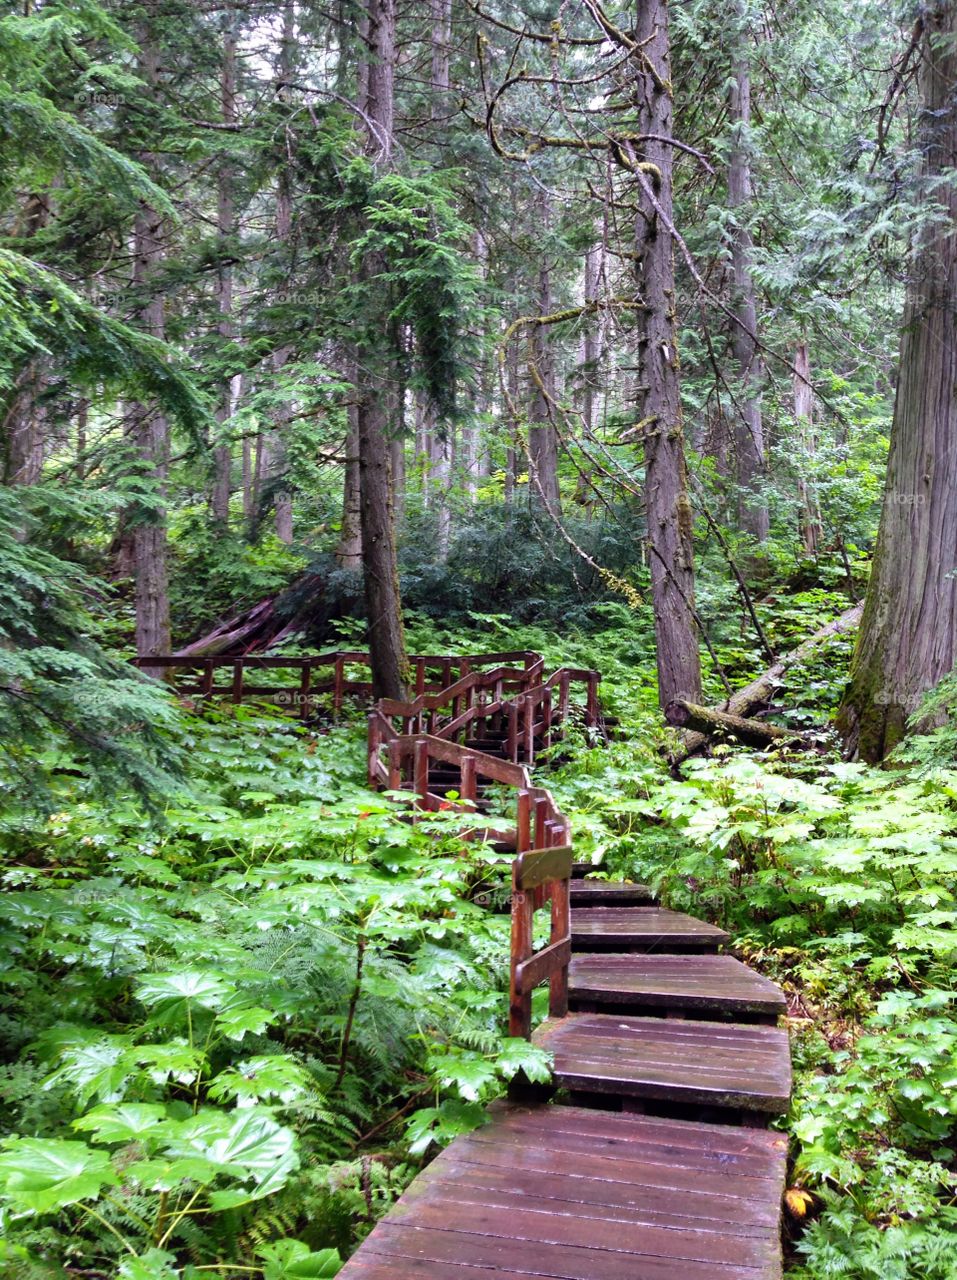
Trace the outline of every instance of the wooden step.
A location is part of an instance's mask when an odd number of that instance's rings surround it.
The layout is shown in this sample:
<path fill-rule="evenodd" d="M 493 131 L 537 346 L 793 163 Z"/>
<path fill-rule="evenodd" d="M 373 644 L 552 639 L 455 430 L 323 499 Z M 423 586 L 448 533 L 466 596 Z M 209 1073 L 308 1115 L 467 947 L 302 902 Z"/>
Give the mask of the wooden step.
<path fill-rule="evenodd" d="M 683 913 L 652 906 L 623 908 L 617 907 L 584 908 L 576 906 L 571 913 L 571 938 L 573 951 L 615 950 L 619 952 L 655 952 L 674 953 L 715 952 L 729 940 L 729 935 L 721 929 Z"/>
<path fill-rule="evenodd" d="M 653 1009 L 663 1014 L 688 1014 L 694 1017 L 733 1016 L 740 1020 L 772 1020 L 785 1011 L 786 1001 L 780 988 L 733 957 L 725 955 L 648 955 L 611 953 L 577 955 L 572 958 L 569 971 L 569 996 L 572 1009 L 593 1011 L 613 1006 L 621 1012 L 644 1012 Z"/>
<path fill-rule="evenodd" d="M 768 1131 L 621 1115 L 566 1106 L 531 1109 L 495 1104 L 489 1124 L 457 1139 L 434 1159 L 340 1271 L 339 1280 L 472 1280 L 480 1274 L 490 1280 L 555 1277 L 565 1280 L 777 1280 L 780 1275 L 780 1208 L 784 1182 L 786 1139 Z"/>
<path fill-rule="evenodd" d="M 655 896 L 647 886 L 626 882 L 615 882 L 573 878 L 570 883 L 570 899 L 572 907 L 617 906 L 631 906 L 646 905 L 654 901 Z"/>
<path fill-rule="evenodd" d="M 534 1042 L 552 1053 L 554 1060 L 553 1078 L 556 1085 L 582 1094 L 642 1099 L 664 1103 L 781 1115 L 788 1108 L 791 1085 L 790 1055 L 787 1031 L 776 1027 L 594 1014 L 570 1014 L 565 1018 L 546 1021 L 534 1034 Z"/>

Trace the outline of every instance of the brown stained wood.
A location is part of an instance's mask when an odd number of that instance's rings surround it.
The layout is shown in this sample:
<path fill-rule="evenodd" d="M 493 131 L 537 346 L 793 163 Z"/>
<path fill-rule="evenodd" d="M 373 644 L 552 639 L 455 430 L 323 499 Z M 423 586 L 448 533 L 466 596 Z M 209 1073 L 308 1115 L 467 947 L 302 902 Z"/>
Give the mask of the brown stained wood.
<path fill-rule="evenodd" d="M 581 1004 L 684 1011 L 702 1016 L 741 1013 L 774 1016 L 785 1012 L 786 1002 L 780 988 L 731 956 L 717 955 L 648 955 L 615 953 L 573 956 L 569 973 L 569 990 L 572 1009 Z"/>
<path fill-rule="evenodd" d="M 559 1280 L 774 1280 L 780 1276 L 779 1222 L 786 1142 L 782 1135 L 710 1125 L 615 1115 L 567 1107 L 532 1108 L 495 1104 L 491 1124 L 453 1143 L 421 1174 L 339 1274 L 347 1280 L 471 1279 L 483 1272 L 491 1277 L 547 1276 Z"/>
<path fill-rule="evenodd" d="M 529 890 L 549 881 L 558 879 L 567 880 L 570 875 L 572 860 L 572 849 L 568 846 L 552 848 L 541 848 L 525 852 L 516 859 L 515 885 L 518 890 Z"/>
<path fill-rule="evenodd" d="M 655 1018 L 621 1018 L 605 1014 L 570 1014 L 567 1018 L 547 1022 L 535 1032 L 534 1041 L 553 1054 L 555 1084 L 576 1091 L 782 1114 L 789 1104 L 791 1081 L 790 1056 L 786 1030 L 768 1027 L 739 1027 L 687 1021 L 676 1026 Z"/>
<path fill-rule="evenodd" d="M 583 908 L 575 906 L 571 921 L 572 945 L 574 951 L 610 950 L 627 951 L 715 951 L 729 940 L 729 935 L 719 928 L 685 914 L 652 906 L 624 908 L 618 907 Z"/>
<path fill-rule="evenodd" d="M 527 960 L 517 963 L 515 967 L 515 989 L 520 994 L 529 993 L 538 985 L 557 971 L 567 967 L 571 954 L 571 947 L 568 939 L 562 939 L 537 951 Z"/>
<path fill-rule="evenodd" d="M 587 879 L 572 879 L 570 886 L 571 907 L 604 906 L 629 906 L 646 905 L 654 901 L 655 894 L 647 886 L 626 882 L 616 882 Z"/>

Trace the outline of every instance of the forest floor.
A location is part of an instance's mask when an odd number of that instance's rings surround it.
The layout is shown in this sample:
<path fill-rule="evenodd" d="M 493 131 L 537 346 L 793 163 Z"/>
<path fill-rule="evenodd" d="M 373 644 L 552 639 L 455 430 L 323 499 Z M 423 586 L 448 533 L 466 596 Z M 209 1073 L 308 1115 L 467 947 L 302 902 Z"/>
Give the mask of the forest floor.
<path fill-rule="evenodd" d="M 29 1279 L 116 1275 L 142 1280 L 262 1273 L 267 1280 L 330 1274 L 402 1190 L 431 1151 L 476 1124 L 519 1066 L 534 1076 L 546 1065 L 534 1049 L 503 1037 L 508 948 L 507 887 L 494 853 L 458 838 L 463 818 L 444 812 L 411 826 L 395 803 L 365 788 L 362 719 L 302 727 L 276 714 L 224 706 L 186 719 L 177 734 L 184 770 L 179 793 L 156 813 L 131 798 L 94 799 L 67 759 L 58 762 L 59 811 L 43 823 L 24 813 L 7 818 L 2 835 L 7 855 L 0 1109 L 9 1140 L 0 1159 L 0 1184 L 12 1204 L 0 1257 Z M 664 904 L 728 928 L 742 957 L 786 988 L 797 1075 L 792 1111 L 784 1123 L 793 1141 L 786 1219 L 793 1277 L 951 1278 L 957 1219 L 952 1131 L 957 1110 L 957 1017 L 953 1005 L 957 782 L 950 741 L 933 742 L 905 767 L 885 772 L 843 762 L 826 734 L 811 753 L 720 748 L 671 775 L 643 637 L 616 619 L 603 633 L 558 636 L 483 618 L 477 631 L 412 634 L 447 652 L 521 646 L 603 671 L 603 702 L 621 724 L 611 744 L 573 739 L 543 777 L 572 821 L 577 857 L 657 888 Z M 842 638 L 781 690 L 795 725 L 823 723 L 839 691 L 848 644 Z"/>

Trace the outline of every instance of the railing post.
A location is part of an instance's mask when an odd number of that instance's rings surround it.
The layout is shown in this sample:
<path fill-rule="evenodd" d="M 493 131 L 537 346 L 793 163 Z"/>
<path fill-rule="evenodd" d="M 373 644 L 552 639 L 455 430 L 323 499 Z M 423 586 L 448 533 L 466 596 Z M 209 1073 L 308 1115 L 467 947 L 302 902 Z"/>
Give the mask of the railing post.
<path fill-rule="evenodd" d="M 334 679 L 333 700 L 334 718 L 338 720 L 343 703 L 344 691 L 344 669 L 345 663 L 342 655 L 337 655 L 334 661 Z"/>
<path fill-rule="evenodd" d="M 427 811 L 429 790 L 428 782 L 429 760 L 429 750 L 427 742 L 420 740 L 414 743 L 413 764 L 413 789 L 417 794 L 421 808 Z"/>
<path fill-rule="evenodd" d="M 600 677 L 599 672 L 591 671 L 588 676 L 588 683 L 586 709 L 586 720 L 589 727 L 596 727 L 599 719 L 599 711 L 598 688 Z"/>
<path fill-rule="evenodd" d="M 211 697 L 213 689 L 214 667 L 213 660 L 207 657 L 203 664 L 203 671 L 201 689 L 201 696 L 206 697 Z M 175 688 L 175 674 L 174 676 L 173 683 Z"/>
<path fill-rule="evenodd" d="M 518 966 L 531 956 L 533 944 L 533 907 L 532 896 L 518 887 L 517 867 L 513 863 L 511 905 L 510 986 L 509 1036 L 529 1039 L 531 1032 L 531 992 L 519 992 L 517 978 Z"/>
<path fill-rule="evenodd" d="M 244 660 L 241 658 L 233 661 L 233 671 L 231 697 L 234 704 L 242 702 L 244 670 Z"/>
<path fill-rule="evenodd" d="M 524 723 L 523 730 L 525 757 L 525 761 L 530 767 L 534 761 L 534 708 L 532 699 L 523 697 L 522 702 L 524 714 Z"/>
<path fill-rule="evenodd" d="M 562 878 L 551 882 L 551 922 L 550 943 L 559 942 L 570 936 L 570 900 L 568 879 Z M 564 1018 L 568 1012 L 568 967 L 566 963 L 556 972 L 551 975 L 549 982 L 549 1013 L 551 1017 Z"/>
<path fill-rule="evenodd" d="M 403 790 L 402 765 L 402 751 L 401 744 L 393 739 L 389 744 L 388 788 L 393 791 Z"/>
<path fill-rule="evenodd" d="M 552 698 L 551 689 L 546 689 L 543 700 L 543 741 L 546 748 L 551 746 L 552 742 Z"/>
<path fill-rule="evenodd" d="M 517 803 L 516 846 L 516 853 L 524 852 L 532 848 L 531 837 L 531 797 L 527 790 L 523 789 L 518 792 Z"/>
<path fill-rule="evenodd" d="M 507 749 L 508 759 L 513 763 L 518 763 L 518 707 L 513 701 L 507 704 Z"/>
<path fill-rule="evenodd" d="M 306 659 L 301 671 L 300 682 L 298 694 L 299 700 L 299 714 L 303 719 L 307 718 L 309 711 L 311 679 L 311 661 Z"/>
<path fill-rule="evenodd" d="M 546 826 L 549 804 L 548 800 L 543 796 L 538 796 L 534 802 L 534 848 L 546 848 Z"/>
<path fill-rule="evenodd" d="M 570 676 L 567 669 L 561 672 L 559 686 L 559 715 L 561 724 L 563 729 L 567 721 L 569 712 L 570 690 Z"/>
<path fill-rule="evenodd" d="M 367 777 L 370 788 L 375 789 L 378 784 L 378 774 L 379 752 L 381 744 L 381 736 L 377 710 L 373 710 L 368 716 L 367 763 Z"/>
<path fill-rule="evenodd" d="M 461 774 L 460 793 L 462 800 L 474 805 L 477 797 L 476 761 L 474 755 L 468 754 L 462 757 L 460 768 Z"/>
<path fill-rule="evenodd" d="M 425 663 L 424 658 L 418 657 L 415 661 L 416 678 L 415 683 L 416 696 L 421 696 L 425 690 Z"/>

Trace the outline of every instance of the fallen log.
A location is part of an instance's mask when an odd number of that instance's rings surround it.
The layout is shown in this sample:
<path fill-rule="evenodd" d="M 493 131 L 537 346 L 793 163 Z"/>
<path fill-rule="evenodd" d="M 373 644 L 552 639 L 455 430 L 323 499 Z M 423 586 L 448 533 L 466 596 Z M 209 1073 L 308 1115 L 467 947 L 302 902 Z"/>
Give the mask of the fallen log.
<path fill-rule="evenodd" d="M 782 656 L 759 677 L 733 694 L 715 709 L 736 717 L 749 718 L 756 711 L 768 707 L 789 669 L 808 659 L 818 647 L 834 636 L 853 630 L 859 624 L 864 604 L 859 603 L 817 631 L 795 649 Z M 709 741 L 709 734 L 691 728 L 683 734 L 681 749 L 670 754 L 670 762 L 674 767 L 705 747 Z"/>
<path fill-rule="evenodd" d="M 665 711 L 665 716 L 669 724 L 677 728 L 693 731 L 708 737 L 717 736 L 732 737 L 745 744 L 763 747 L 776 743 L 801 742 L 805 736 L 800 732 L 679 699 L 669 703 Z"/>

